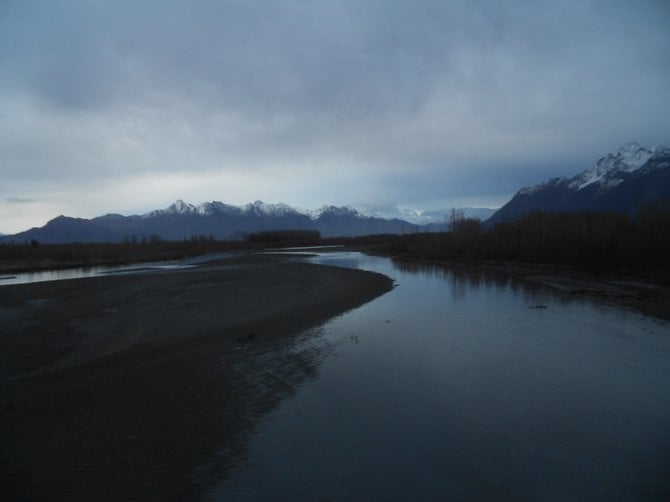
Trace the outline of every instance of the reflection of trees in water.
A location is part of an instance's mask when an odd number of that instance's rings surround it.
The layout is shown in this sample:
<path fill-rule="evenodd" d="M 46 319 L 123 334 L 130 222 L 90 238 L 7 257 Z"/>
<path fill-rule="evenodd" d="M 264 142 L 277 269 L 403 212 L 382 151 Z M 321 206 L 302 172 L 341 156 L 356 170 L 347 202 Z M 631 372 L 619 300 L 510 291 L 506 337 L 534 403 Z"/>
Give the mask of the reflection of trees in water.
<path fill-rule="evenodd" d="M 506 272 L 453 264 L 435 264 L 398 260 L 391 260 L 394 268 L 399 271 L 422 277 L 427 279 L 444 281 L 450 284 L 452 295 L 455 300 L 463 300 L 466 296 L 468 291 L 476 292 L 484 288 L 491 288 L 520 297 L 526 303 L 532 304 L 537 303 L 540 299 L 549 297 L 563 305 L 574 303 L 579 300 L 571 295 L 559 292 L 548 286 L 529 280 L 516 277 L 510 272 Z"/>
<path fill-rule="evenodd" d="M 451 285 L 451 289 L 452 295 L 455 300 L 460 300 L 465 299 L 468 289 L 475 291 L 479 290 L 483 286 L 490 285 L 490 279 L 483 271 L 474 269 L 460 268 L 456 266 L 432 264 L 407 261 L 392 260 L 394 268 L 400 271 L 432 280 L 436 280 L 443 281 Z"/>
<path fill-rule="evenodd" d="M 392 260 L 392 264 L 395 269 L 400 271 L 409 273 L 430 279 L 437 278 L 445 280 L 450 280 L 451 274 L 450 270 L 444 266 L 435 265 L 417 262 L 396 260 Z"/>
<path fill-rule="evenodd" d="M 437 279 L 472 288 L 476 290 L 482 287 L 495 287 L 504 289 L 508 287 L 518 288 L 519 286 L 510 275 L 490 271 L 480 268 L 476 268 L 445 264 L 434 264 L 396 260 L 392 260 L 393 267 L 397 270 L 430 279 Z"/>

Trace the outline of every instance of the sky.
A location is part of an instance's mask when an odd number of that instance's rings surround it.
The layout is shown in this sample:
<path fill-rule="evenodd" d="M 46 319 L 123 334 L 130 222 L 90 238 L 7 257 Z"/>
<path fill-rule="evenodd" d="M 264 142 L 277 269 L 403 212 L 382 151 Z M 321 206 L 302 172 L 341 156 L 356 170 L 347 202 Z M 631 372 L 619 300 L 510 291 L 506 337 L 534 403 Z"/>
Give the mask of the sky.
<path fill-rule="evenodd" d="M 108 213 L 139 214 L 166 207 L 178 198 L 194 204 L 214 200 L 240 205 L 259 200 L 313 210 L 326 204 L 351 205 L 367 213 L 390 214 L 398 207 L 417 210 L 467 206 L 500 207 L 520 188 L 554 176 L 570 176 L 590 167 L 602 156 L 633 140 L 647 146 L 670 143 L 670 3 L 665 0 L 528 0 L 493 1 L 485 0 L 350 0 L 278 1 L 0 0 L 0 232 L 13 233 L 43 224 L 59 214 L 88 218 Z"/>

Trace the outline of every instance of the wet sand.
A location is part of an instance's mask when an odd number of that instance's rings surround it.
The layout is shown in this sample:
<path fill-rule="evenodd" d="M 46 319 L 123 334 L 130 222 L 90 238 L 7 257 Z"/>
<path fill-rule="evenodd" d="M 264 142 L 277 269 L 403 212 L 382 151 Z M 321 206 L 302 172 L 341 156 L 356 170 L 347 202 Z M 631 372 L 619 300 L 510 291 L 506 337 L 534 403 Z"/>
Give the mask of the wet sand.
<path fill-rule="evenodd" d="M 392 288 L 392 280 L 378 274 L 292 262 L 280 257 L 259 256 L 225 261 L 193 269 L 0 287 L 0 393 L 1 497 L 5 500 L 182 500 L 196 498 L 244 457 L 246 438 L 258 420 L 299 385 L 317 374 L 320 355 L 296 347 L 296 340 L 330 318 L 371 300 Z"/>

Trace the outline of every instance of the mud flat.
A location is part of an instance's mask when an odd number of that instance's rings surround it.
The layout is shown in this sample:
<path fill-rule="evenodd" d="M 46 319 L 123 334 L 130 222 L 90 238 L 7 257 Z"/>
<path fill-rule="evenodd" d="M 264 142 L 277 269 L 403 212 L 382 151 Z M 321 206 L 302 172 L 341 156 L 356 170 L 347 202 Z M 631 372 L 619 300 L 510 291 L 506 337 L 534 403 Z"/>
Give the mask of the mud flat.
<path fill-rule="evenodd" d="M 196 498 L 210 481 L 220 479 L 229 467 L 245 455 L 245 438 L 261 417 L 302 382 L 317 375 L 320 355 L 296 348 L 298 339 L 326 320 L 369 301 L 393 288 L 391 279 L 379 274 L 293 262 L 281 257 L 258 256 L 226 260 L 192 269 L 0 287 L 0 443 L 2 447 L 0 496 L 6 500 L 182 500 Z"/>

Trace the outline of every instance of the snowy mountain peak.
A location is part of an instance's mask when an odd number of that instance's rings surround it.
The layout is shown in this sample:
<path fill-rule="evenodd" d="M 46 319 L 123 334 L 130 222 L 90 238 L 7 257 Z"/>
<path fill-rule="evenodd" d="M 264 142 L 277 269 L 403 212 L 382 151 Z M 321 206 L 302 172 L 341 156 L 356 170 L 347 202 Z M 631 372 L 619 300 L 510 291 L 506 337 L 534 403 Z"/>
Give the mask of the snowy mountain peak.
<path fill-rule="evenodd" d="M 178 215 L 197 214 L 199 210 L 191 204 L 189 204 L 180 199 L 179 199 L 165 209 L 157 210 L 152 211 L 148 213 L 142 215 L 142 218 L 149 218 L 158 216 L 166 214 L 180 214 Z"/>
<path fill-rule="evenodd" d="M 198 208 L 201 214 L 209 216 L 217 214 L 240 214 L 242 211 L 240 207 L 227 204 L 223 203 L 219 201 L 213 201 L 211 202 L 206 202 L 199 205 Z"/>
<path fill-rule="evenodd" d="M 625 144 L 615 152 L 600 158 L 593 167 L 571 177 L 553 178 L 529 187 L 523 188 L 488 221 L 490 225 L 500 222 L 513 220 L 534 211 L 561 212 L 583 210 L 620 212 L 634 215 L 643 207 L 662 204 L 670 190 L 670 149 L 664 146 L 645 147 L 635 142 Z"/>
<path fill-rule="evenodd" d="M 615 152 L 606 155 L 598 160 L 595 166 L 571 178 L 553 178 L 531 186 L 523 187 L 518 193 L 522 195 L 531 195 L 539 191 L 558 186 L 563 185 L 572 190 L 578 191 L 588 186 L 595 184 L 604 189 L 612 188 L 621 183 L 626 176 L 642 168 L 651 160 L 661 155 L 668 155 L 670 150 L 666 147 L 660 145 L 649 148 L 643 146 L 636 142 L 628 142 Z"/>
<path fill-rule="evenodd" d="M 183 200 L 179 199 L 167 208 L 166 212 L 170 213 L 179 214 L 186 214 L 197 213 L 198 211 L 194 205 L 186 203 Z"/>
<path fill-rule="evenodd" d="M 654 149 L 649 149 L 636 142 L 628 142 L 613 154 L 609 154 L 599 160 L 596 165 L 596 170 L 612 170 L 614 169 L 629 172 L 636 170 L 643 166 L 655 152 Z"/>
<path fill-rule="evenodd" d="M 664 146 L 658 145 L 651 148 L 645 147 L 634 141 L 630 141 L 614 152 L 606 155 L 596 162 L 595 166 L 571 178 L 553 178 L 534 185 L 522 188 L 518 193 L 522 195 L 530 195 L 541 190 L 564 184 L 571 190 L 579 190 L 595 183 L 600 187 L 606 189 L 615 187 L 628 175 L 644 167 L 649 161 L 662 155 L 670 155 L 670 149 Z"/>
<path fill-rule="evenodd" d="M 296 210 L 287 205 L 282 203 L 276 204 L 267 204 L 260 200 L 241 206 L 235 206 L 226 204 L 216 201 L 202 203 L 196 206 L 179 199 L 165 209 L 153 211 L 143 216 L 146 217 L 155 216 L 163 214 L 186 215 L 201 215 L 210 216 L 216 214 L 233 214 L 238 215 L 243 213 L 267 216 L 277 216 L 289 214 L 298 212 Z"/>
<path fill-rule="evenodd" d="M 295 209 L 283 203 L 272 204 L 266 203 L 260 200 L 258 200 L 253 203 L 247 204 L 244 208 L 245 212 L 248 212 L 268 216 L 277 216 L 298 213 Z"/>
<path fill-rule="evenodd" d="M 332 205 L 328 205 L 322 207 L 316 211 L 311 214 L 312 218 L 318 218 L 324 215 L 339 216 L 345 216 L 347 215 L 359 217 L 365 217 L 364 215 L 354 208 L 350 206 L 346 206 L 338 207 Z"/>
<path fill-rule="evenodd" d="M 645 147 L 636 142 L 628 142 L 616 151 L 605 156 L 598 160 L 595 167 L 585 171 L 579 175 L 570 183 L 570 187 L 578 190 L 597 182 L 607 186 L 614 186 L 621 182 L 621 178 L 616 175 L 626 173 L 630 173 L 643 167 L 656 152 L 664 147 L 655 147 L 651 149 Z"/>

